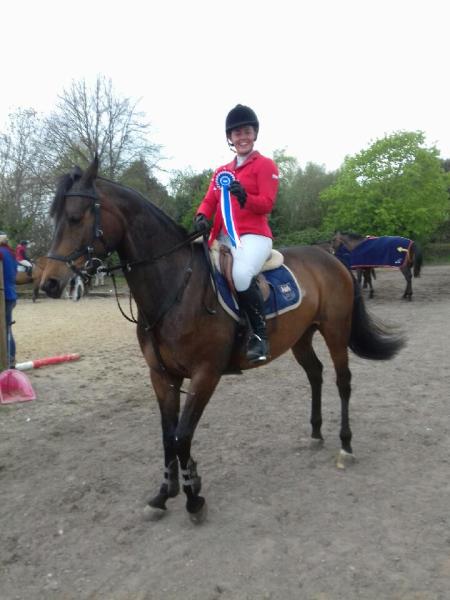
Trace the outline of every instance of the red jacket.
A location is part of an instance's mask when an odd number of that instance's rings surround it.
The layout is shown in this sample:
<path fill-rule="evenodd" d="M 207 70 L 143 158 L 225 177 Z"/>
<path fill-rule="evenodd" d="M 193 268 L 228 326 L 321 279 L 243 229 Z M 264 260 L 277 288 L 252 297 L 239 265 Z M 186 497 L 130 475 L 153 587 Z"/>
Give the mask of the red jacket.
<path fill-rule="evenodd" d="M 16 247 L 16 252 L 15 250 L 16 255 L 16 259 L 17 261 L 28 260 L 26 245 L 18 244 Z"/>
<path fill-rule="evenodd" d="M 273 238 L 268 222 L 268 216 L 274 207 L 278 186 L 279 175 L 277 166 L 272 160 L 261 155 L 258 151 L 253 151 L 241 166 L 236 167 L 236 158 L 231 162 L 218 168 L 213 175 L 209 188 L 197 211 L 210 219 L 215 215 L 212 229 L 210 235 L 210 243 L 217 238 L 221 230 L 223 222 L 220 207 L 221 190 L 216 184 L 216 176 L 223 171 L 231 171 L 247 192 L 246 204 L 242 210 L 235 196 L 231 195 L 232 207 L 236 229 L 239 236 L 250 233 Z"/>

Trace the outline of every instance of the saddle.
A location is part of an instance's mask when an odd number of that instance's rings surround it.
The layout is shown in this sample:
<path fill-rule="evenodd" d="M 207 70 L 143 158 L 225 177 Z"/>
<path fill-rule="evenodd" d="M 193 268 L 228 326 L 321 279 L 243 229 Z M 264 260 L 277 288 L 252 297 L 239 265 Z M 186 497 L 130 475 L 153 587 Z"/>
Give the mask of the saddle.
<path fill-rule="evenodd" d="M 229 247 L 216 241 L 214 241 L 210 249 L 212 261 L 215 267 L 223 276 L 226 280 L 232 294 L 237 298 L 237 292 L 234 285 L 232 274 L 233 257 Z M 256 278 L 257 283 L 261 291 L 264 301 L 267 300 L 270 294 L 270 287 L 263 273 L 265 271 L 271 270 L 280 267 L 284 261 L 284 257 L 279 251 L 272 249 L 271 254 L 264 264 L 259 274 Z"/>

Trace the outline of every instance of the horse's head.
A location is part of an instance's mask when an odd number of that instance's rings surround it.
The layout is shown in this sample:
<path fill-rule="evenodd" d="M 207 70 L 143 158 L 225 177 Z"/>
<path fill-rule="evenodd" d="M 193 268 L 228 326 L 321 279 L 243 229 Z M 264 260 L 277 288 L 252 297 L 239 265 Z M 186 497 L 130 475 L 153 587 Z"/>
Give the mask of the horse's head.
<path fill-rule="evenodd" d="M 331 241 L 331 246 L 333 250 L 334 251 L 338 250 L 342 243 L 344 243 L 343 240 L 341 232 L 337 230 L 334 235 Z"/>
<path fill-rule="evenodd" d="M 54 236 L 48 256 L 49 258 L 43 275 L 41 287 L 50 297 L 60 297 L 64 288 L 74 273 L 80 275 L 87 270 L 96 257 L 104 257 L 109 251 L 104 238 L 101 199 L 95 185 L 98 169 L 98 160 L 96 156 L 84 173 L 77 166 L 71 173 L 63 176 L 60 180 L 51 209 L 51 214 L 55 223 Z"/>

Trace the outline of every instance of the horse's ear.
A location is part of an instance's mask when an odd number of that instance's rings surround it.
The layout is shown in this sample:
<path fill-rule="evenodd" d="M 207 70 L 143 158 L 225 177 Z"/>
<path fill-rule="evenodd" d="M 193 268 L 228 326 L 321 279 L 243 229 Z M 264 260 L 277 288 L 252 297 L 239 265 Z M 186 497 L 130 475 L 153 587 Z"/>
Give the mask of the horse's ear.
<path fill-rule="evenodd" d="M 96 178 L 98 174 L 99 160 L 97 152 L 92 161 L 84 173 L 81 180 L 82 186 L 88 188 L 92 187 L 93 183 Z"/>

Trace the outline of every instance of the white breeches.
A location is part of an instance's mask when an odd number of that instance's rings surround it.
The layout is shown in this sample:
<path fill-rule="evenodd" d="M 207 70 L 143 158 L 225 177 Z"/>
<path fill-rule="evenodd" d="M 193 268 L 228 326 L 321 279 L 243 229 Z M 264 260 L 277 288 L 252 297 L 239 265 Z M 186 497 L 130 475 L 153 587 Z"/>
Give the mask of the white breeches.
<path fill-rule="evenodd" d="M 257 276 L 260 272 L 262 267 L 271 254 L 272 246 L 272 239 L 266 236 L 251 234 L 246 234 L 241 237 L 241 246 L 234 248 L 229 237 L 222 232 L 219 237 L 219 241 L 229 247 L 233 256 L 233 264 L 232 275 L 235 287 L 239 293 L 248 289 L 251 283 L 253 277 Z"/>
<path fill-rule="evenodd" d="M 32 263 L 27 260 L 20 260 L 22 261 L 18 261 L 18 271 L 24 272 L 28 268 L 32 267 Z"/>

